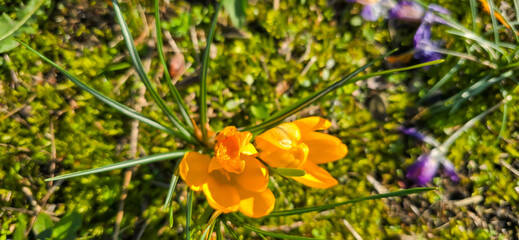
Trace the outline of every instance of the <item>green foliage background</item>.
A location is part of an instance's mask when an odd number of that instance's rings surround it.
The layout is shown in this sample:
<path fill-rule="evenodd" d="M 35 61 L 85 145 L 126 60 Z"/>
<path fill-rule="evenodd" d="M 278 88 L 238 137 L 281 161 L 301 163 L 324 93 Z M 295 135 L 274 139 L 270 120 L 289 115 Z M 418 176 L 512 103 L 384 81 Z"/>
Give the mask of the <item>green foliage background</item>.
<path fill-rule="evenodd" d="M 461 176 L 460 184 L 438 176 L 432 184 L 440 189 L 420 196 L 357 203 L 322 213 L 308 213 L 301 216 L 253 220 L 252 224 L 273 231 L 286 231 L 290 234 L 327 239 L 354 239 L 342 222 L 345 218 L 364 239 L 396 238 L 406 235 L 428 238 L 468 239 L 518 236 L 518 176 L 502 165 L 502 161 L 519 169 L 517 83 L 507 79 L 472 99 L 456 112 L 444 111 L 413 118 L 414 114 L 425 109 L 415 103 L 460 59 L 448 56 L 443 64 L 425 69 L 386 76 L 383 86 L 373 88 L 364 83 L 344 87 L 326 97 L 320 104 L 301 112 L 298 116 L 319 115 L 332 120 L 334 127 L 329 131 L 340 137 L 350 150 L 346 158 L 326 166 L 341 184 L 329 190 L 310 189 L 280 177 L 270 186 L 277 198 L 276 209 L 286 209 L 342 201 L 377 193 L 367 176 L 371 176 L 392 192 L 405 185 L 405 169 L 428 147 L 395 131 L 402 124 L 412 123 L 442 141 L 454 129 L 501 100 L 503 89 L 515 98 L 509 104 L 502 139 L 498 138 L 503 116 L 502 107 L 457 140 L 449 155 Z M 50 177 L 51 161 L 56 161 L 56 174 L 82 170 L 128 160 L 131 121 L 79 89 L 50 66 L 22 46 L 4 54 L 0 62 L 0 209 L 1 240 L 23 235 L 24 227 L 35 221 L 30 239 L 51 236 L 55 239 L 69 239 L 67 234 L 76 234 L 84 239 L 108 239 L 113 232 L 123 177 L 122 170 L 67 180 L 51 195 L 45 207 L 47 211 L 32 219 L 36 210 L 29 199 L 34 198 L 40 206 L 49 189 L 44 179 Z M 251 1 L 246 8 L 246 38 L 237 37 L 227 13 L 220 16 L 209 68 L 208 90 L 210 125 L 217 131 L 228 125 L 247 126 L 258 123 L 272 113 L 320 89 L 394 47 L 386 22 L 364 22 L 359 15 L 361 6 L 343 1 L 308 0 L 279 1 L 279 8 L 274 10 L 272 1 Z M 110 4 L 106 1 L 47 1 L 28 24 L 36 33 L 22 33 L 19 38 L 106 95 L 129 106 L 135 105 L 141 84 L 132 74 L 123 82 L 130 62 Z M 175 195 L 173 228 L 168 227 L 168 213 L 161 210 L 175 162 L 169 161 L 140 166 L 134 174 L 128 190 L 121 235 L 123 239 L 134 237 L 143 229 L 143 239 L 181 239 L 185 223 L 186 186 L 180 183 Z M 202 51 L 213 10 L 212 5 L 205 2 L 172 1 L 168 7 L 162 6 L 163 29 L 170 32 L 188 62 L 194 63 L 186 75 L 196 75 L 197 53 L 190 34 L 194 27 Z M 150 155 L 187 147 L 161 132 L 142 124 L 139 128 L 138 155 Z M 153 21 L 152 2 L 131 1 L 121 4 L 135 40 Z M 448 96 L 473 84 L 484 66 L 472 61 L 441 89 Z M 149 76 L 159 82 L 163 70 L 158 61 L 151 33 L 138 45 L 141 57 L 151 60 Z M 466 26 L 472 26 L 467 1 L 439 1 Z M 448 48 L 464 51 L 463 43 L 445 32 L 446 26 L 433 28 L 436 38 L 445 40 Z M 182 84 L 181 93 L 193 113 L 197 110 L 195 94 L 198 90 L 197 84 Z M 150 98 L 146 95 L 147 103 L 141 112 L 162 123 L 168 124 Z M 202 195 L 197 195 L 194 214 L 195 221 L 200 218 L 206 206 Z M 484 201 L 457 208 L 454 201 L 480 195 Z M 0 0 L 1 10 L 13 15 L 20 3 Z M 385 116 L 375 121 L 373 99 L 379 100 L 384 108 Z M 478 28 L 485 29 L 490 17 L 479 10 Z M 163 83 L 157 87 L 173 108 L 174 102 Z M 379 63 L 368 72 L 387 68 L 386 63 Z M 244 239 L 257 236 L 238 228 Z M 402 44 L 404 49 L 411 44 L 412 33 Z M 63 224 L 73 222 L 76 228 L 64 230 Z M 469 213 L 480 213 L 487 218 L 478 220 Z M 52 156 L 52 144 L 56 147 L 56 160 Z"/>

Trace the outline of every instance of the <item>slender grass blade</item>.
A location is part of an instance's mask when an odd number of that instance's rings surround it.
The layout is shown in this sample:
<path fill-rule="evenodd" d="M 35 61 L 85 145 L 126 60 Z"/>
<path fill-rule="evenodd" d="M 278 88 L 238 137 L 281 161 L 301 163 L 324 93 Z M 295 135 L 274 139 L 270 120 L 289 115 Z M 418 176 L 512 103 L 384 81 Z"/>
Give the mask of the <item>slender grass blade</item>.
<path fill-rule="evenodd" d="M 188 191 L 186 207 L 186 239 L 191 239 L 191 232 L 190 228 L 192 216 L 193 204 L 193 190 L 189 189 Z"/>
<path fill-rule="evenodd" d="M 109 98 L 101 93 L 90 87 L 81 81 L 61 67 L 37 51 L 33 49 L 26 44 L 18 40 L 15 40 L 39 56 L 44 60 L 56 68 L 66 76 L 70 80 L 83 90 L 87 91 L 99 100 L 108 105 L 119 111 L 125 115 L 138 120 L 144 123 L 175 136 L 180 138 L 182 135 L 178 132 L 159 123 L 149 118 L 142 115 L 136 111 L 116 101 Z"/>
<path fill-rule="evenodd" d="M 163 207 L 163 211 L 165 211 L 169 205 L 170 205 L 174 190 L 177 184 L 179 178 L 178 175 L 178 168 L 181 161 L 177 161 L 174 170 L 168 191 L 165 202 Z"/>
<path fill-rule="evenodd" d="M 322 211 L 331 209 L 340 206 L 353 203 L 369 200 L 379 199 L 392 197 L 403 196 L 418 193 L 434 190 L 438 188 L 425 187 L 423 188 L 415 188 L 397 191 L 389 193 L 379 194 L 361 198 L 354 199 L 342 202 L 312 207 L 301 208 L 297 209 L 280 211 L 276 211 L 271 213 L 265 217 L 274 217 L 296 215 L 316 211 Z"/>
<path fill-rule="evenodd" d="M 295 113 L 306 107 L 316 101 L 330 92 L 346 84 L 352 83 L 354 81 L 351 81 L 356 75 L 363 71 L 376 62 L 392 54 L 396 49 L 385 54 L 380 56 L 361 67 L 357 69 L 340 80 L 335 82 L 326 88 L 307 97 L 306 97 L 276 113 L 270 117 L 265 121 L 259 125 L 248 128 L 245 129 L 248 131 L 255 132 L 263 130 L 271 127 L 277 124 L 282 121 L 286 118 Z"/>
<path fill-rule="evenodd" d="M 158 105 L 160 109 L 164 112 L 170 122 L 180 131 L 182 139 L 193 143 L 197 142 L 193 135 L 179 120 L 173 113 L 170 108 L 168 108 L 163 100 L 159 95 L 149 79 L 145 71 L 141 60 L 135 47 L 133 39 L 130 33 L 119 6 L 117 0 L 112 0 L 113 5 L 117 19 L 121 28 L 122 33 L 131 59 L 136 71 L 149 92 L 153 99 Z"/>
<path fill-rule="evenodd" d="M 28 6 L 24 6 L 30 10 L 19 20 L 17 21 L 12 22 L 15 24 L 9 30 L 5 31 L 4 30 L 4 29 L 0 30 L 2 33 L 0 36 L 0 41 L 1 41 L 7 38 L 13 34 L 29 20 L 41 6 L 45 1 L 46 0 L 41 0 L 37 1 L 30 1 Z M 6 26 L 1 26 L 4 27 L 8 27 Z"/>
<path fill-rule="evenodd" d="M 340 80 L 332 84 L 326 88 L 307 97 L 290 106 L 275 114 L 268 119 L 264 122 L 256 126 L 249 127 L 244 129 L 244 130 L 253 132 L 257 134 L 264 130 L 272 127 L 291 115 L 299 111 L 305 107 L 316 101 L 328 93 L 334 90 L 347 84 L 353 83 L 357 81 L 367 79 L 372 77 L 384 75 L 396 72 L 409 70 L 441 63 L 445 60 L 438 60 L 407 67 L 377 72 L 364 75 L 365 76 L 353 77 L 371 65 L 375 62 L 391 54 L 393 51 L 383 55 L 367 64 Z"/>
<path fill-rule="evenodd" d="M 181 114 L 184 119 L 184 121 L 190 129 L 194 129 L 190 116 L 180 94 L 175 86 L 173 85 L 171 77 L 169 73 L 163 50 L 163 45 L 160 19 L 159 10 L 159 0 L 155 0 L 155 9 L 154 7 L 155 15 L 155 25 L 157 45 L 157 49 L 160 60 L 165 70 L 164 72 L 165 78 L 166 83 L 171 92 L 172 93 Z"/>
<path fill-rule="evenodd" d="M 86 175 L 99 173 L 108 171 L 130 167 L 137 165 L 144 164 L 172 159 L 182 157 L 188 150 L 183 150 L 181 151 L 176 151 L 168 153 L 153 155 L 137 159 L 125 161 L 93 169 L 85 170 L 67 174 L 62 175 L 51 178 L 46 179 L 45 181 L 50 181 L 73 178 Z"/>
<path fill-rule="evenodd" d="M 201 73 L 200 94 L 200 123 L 202 134 L 203 143 L 207 138 L 207 131 L 205 127 L 208 120 L 207 117 L 207 104 L 206 100 L 207 96 L 207 73 L 209 61 L 209 57 L 211 45 L 214 37 L 217 20 L 221 6 L 219 2 L 216 7 L 215 13 L 213 17 L 209 33 L 207 37 L 206 46 L 203 56 Z"/>
<path fill-rule="evenodd" d="M 307 240 L 311 239 L 313 240 L 317 238 L 312 238 L 296 236 L 289 235 L 271 232 L 265 231 L 257 228 L 249 224 L 244 223 L 239 225 L 240 226 L 248 230 L 256 232 L 256 233 L 280 239 L 288 239 L 303 240 Z"/>

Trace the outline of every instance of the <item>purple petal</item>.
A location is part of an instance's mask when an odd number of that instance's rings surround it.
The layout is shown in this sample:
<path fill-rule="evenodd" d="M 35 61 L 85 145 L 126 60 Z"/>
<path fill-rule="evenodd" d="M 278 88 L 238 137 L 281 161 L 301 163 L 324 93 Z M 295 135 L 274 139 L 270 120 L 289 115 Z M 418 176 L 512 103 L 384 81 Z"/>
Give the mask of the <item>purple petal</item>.
<path fill-rule="evenodd" d="M 418 131 L 416 128 L 408 128 L 401 126 L 399 129 L 399 131 L 405 134 L 413 137 L 421 141 L 424 141 L 425 137 L 424 135 L 419 132 Z"/>
<path fill-rule="evenodd" d="M 423 42 L 430 42 L 431 40 L 431 24 L 429 24 L 424 21 L 419 27 L 416 32 L 413 40 L 414 42 L 414 47 L 417 48 L 417 46 Z"/>
<path fill-rule="evenodd" d="M 348 0 L 351 1 L 356 2 L 363 5 L 374 5 L 379 3 L 381 1 L 379 0 Z"/>
<path fill-rule="evenodd" d="M 415 163 L 408 167 L 406 177 L 414 182 L 418 185 L 423 186 L 430 182 L 437 172 L 438 171 L 439 163 L 437 159 L 433 158 L 428 154 L 424 154 L 419 157 Z"/>
<path fill-rule="evenodd" d="M 455 182 L 457 182 L 459 181 L 459 177 L 456 172 L 455 169 L 455 168 L 451 161 L 450 161 L 446 159 L 442 159 L 441 162 L 445 170 L 445 172 L 450 179 Z"/>
<path fill-rule="evenodd" d="M 443 14 L 450 15 L 450 11 L 438 5 L 434 4 L 430 4 L 428 7 L 428 10 L 431 11 L 437 12 Z"/>
<path fill-rule="evenodd" d="M 437 60 L 442 59 L 442 54 L 439 53 L 434 51 L 420 49 L 416 49 L 415 53 L 414 54 L 414 58 L 419 60 L 419 61 L 423 63 Z"/>
<path fill-rule="evenodd" d="M 362 10 L 361 15 L 365 20 L 370 21 L 377 21 L 381 14 L 380 11 L 379 6 L 376 4 L 372 4 L 374 5 L 365 5 L 363 9 Z"/>
<path fill-rule="evenodd" d="M 424 20 L 417 30 L 414 37 L 414 44 L 415 50 L 414 57 L 422 62 L 434 61 L 442 58 L 441 54 L 430 49 L 436 47 L 440 43 L 431 41 L 431 25 Z M 428 15 L 429 13 L 425 14 Z"/>
<path fill-rule="evenodd" d="M 395 7 L 390 10 L 389 15 L 390 18 L 404 21 L 413 22 L 417 22 L 421 20 L 424 15 L 424 10 L 421 6 L 414 2 L 410 1 L 400 1 Z"/>

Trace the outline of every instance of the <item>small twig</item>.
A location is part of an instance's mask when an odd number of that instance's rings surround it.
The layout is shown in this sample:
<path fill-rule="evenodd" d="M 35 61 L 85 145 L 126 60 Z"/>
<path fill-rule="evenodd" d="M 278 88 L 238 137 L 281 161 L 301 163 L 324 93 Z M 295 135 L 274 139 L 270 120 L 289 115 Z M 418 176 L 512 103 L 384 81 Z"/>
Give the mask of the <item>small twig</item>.
<path fill-rule="evenodd" d="M 150 27 L 146 19 L 146 16 L 142 7 L 141 4 L 138 4 L 136 8 L 137 8 L 138 11 L 143 22 L 143 27 L 142 32 L 134 41 L 134 43 L 136 46 L 143 42 L 149 34 L 150 30 L 154 30 L 153 29 L 155 25 L 153 23 L 150 29 Z"/>
<path fill-rule="evenodd" d="M 346 219 L 343 219 L 343 223 L 350 232 L 351 232 L 355 239 L 360 240 L 362 240 L 362 238 L 350 224 Z"/>
<path fill-rule="evenodd" d="M 305 76 L 306 74 L 309 70 L 312 65 L 317 61 L 317 57 L 315 56 L 313 56 L 309 61 L 305 67 L 302 71 L 300 75 L 301 76 Z"/>
<path fill-rule="evenodd" d="M 6 119 L 15 114 L 24 108 L 29 104 L 27 103 L 24 104 L 3 116 L 0 117 L 0 121 L 2 121 Z M 27 100 L 27 102 L 31 102 L 35 99 L 36 95 L 31 95 Z"/>
<path fill-rule="evenodd" d="M 41 201 L 41 205 L 38 204 L 38 203 L 33 196 L 33 195 L 30 189 L 26 187 L 22 187 L 22 190 L 29 200 L 30 204 L 32 205 L 35 210 L 36 213 L 32 218 L 27 228 L 25 233 L 25 237 L 27 237 L 34 225 L 38 216 L 44 209 L 50 197 L 58 188 L 63 182 L 65 180 L 59 180 L 48 190 L 47 194 L 43 197 Z"/>
<path fill-rule="evenodd" d="M 264 55 L 260 56 L 260 61 L 263 69 L 265 73 L 267 78 L 270 79 L 268 67 L 266 63 L 265 57 L 263 56 Z"/>
<path fill-rule="evenodd" d="M 170 32 L 169 31 L 165 31 L 164 33 L 164 37 L 167 39 L 168 43 L 171 47 L 174 53 L 181 53 L 181 51 L 173 38 Z"/>
<path fill-rule="evenodd" d="M 368 181 L 369 182 L 373 185 L 376 191 L 380 194 L 384 194 L 389 192 L 380 182 L 370 175 L 367 175 L 366 177 Z"/>
<path fill-rule="evenodd" d="M 36 211 L 25 209 L 19 208 L 5 207 L 0 208 L 4 211 L 10 211 L 19 212 L 30 215 L 36 215 L 37 213 Z M 57 215 L 54 212 L 46 211 L 41 211 L 44 213 L 48 215 L 54 221 L 58 221 L 61 219 L 55 216 Z"/>
<path fill-rule="evenodd" d="M 313 42 L 312 38 L 310 36 L 307 42 L 305 51 L 297 61 L 298 63 L 302 63 L 309 55 L 311 51 L 311 46 Z"/>
<path fill-rule="evenodd" d="M 117 83 L 113 90 L 114 93 L 118 93 L 119 91 L 119 89 L 129 78 L 131 76 L 135 73 L 135 68 L 129 68 L 123 76 L 121 76 L 117 82 Z"/>
<path fill-rule="evenodd" d="M 13 81 L 12 80 L 11 88 L 14 88 L 21 82 L 18 77 L 16 73 L 12 68 L 12 63 L 8 55 L 9 54 L 3 54 L 3 57 L 6 62 L 9 69 L 10 74 Z"/>
<path fill-rule="evenodd" d="M 134 239 L 136 240 L 140 240 L 142 236 L 143 235 L 145 230 L 151 221 L 151 220 L 149 217 L 143 224 L 137 235 Z"/>
<path fill-rule="evenodd" d="M 458 207 L 467 206 L 467 205 L 476 204 L 482 201 L 483 201 L 483 197 L 481 195 L 478 195 L 470 197 L 460 200 L 456 201 L 454 201 L 454 205 Z"/>
<path fill-rule="evenodd" d="M 120 229 L 120 225 L 122 221 L 124 214 L 124 210 L 125 200 L 127 196 L 128 191 L 128 187 L 130 183 L 133 172 L 136 170 L 136 167 L 133 167 L 126 170 L 124 174 L 123 184 L 122 189 L 122 193 L 121 195 L 115 222 L 115 226 L 113 235 L 113 239 L 116 240 L 119 238 Z M 139 121 L 137 120 L 132 121 L 132 125 L 130 137 L 130 155 L 129 153 L 131 159 L 135 159 L 137 156 L 137 148 L 139 129 L 138 130 L 139 125 Z M 144 96 L 146 89 L 143 85 L 139 90 L 139 95 L 135 105 L 135 110 L 139 112 L 142 110 L 143 103 L 145 103 Z"/>
<path fill-rule="evenodd" d="M 198 38 L 195 27 L 193 26 L 189 28 L 190 34 L 190 35 L 193 45 L 193 47 L 195 51 L 195 58 L 197 66 L 198 66 L 201 64 L 200 57 L 200 50 L 199 45 Z"/>
<path fill-rule="evenodd" d="M 27 187 L 23 186 L 21 190 L 25 194 L 28 199 L 31 206 L 37 211 L 41 210 L 41 207 L 35 199 L 33 195 L 31 190 Z"/>
<path fill-rule="evenodd" d="M 55 141 L 54 126 L 54 122 L 52 117 L 51 116 L 49 126 L 50 124 L 50 130 L 51 152 L 51 157 L 49 165 L 50 178 L 54 177 L 55 173 L 57 157 Z M 50 182 L 47 182 L 48 187 L 54 186 L 53 185 L 53 181 L 48 181 Z"/>
<path fill-rule="evenodd" d="M 518 170 L 514 168 L 509 164 L 503 160 L 501 158 L 500 162 L 503 166 L 510 170 L 510 171 L 518 176 L 519 176 L 519 170 Z"/>

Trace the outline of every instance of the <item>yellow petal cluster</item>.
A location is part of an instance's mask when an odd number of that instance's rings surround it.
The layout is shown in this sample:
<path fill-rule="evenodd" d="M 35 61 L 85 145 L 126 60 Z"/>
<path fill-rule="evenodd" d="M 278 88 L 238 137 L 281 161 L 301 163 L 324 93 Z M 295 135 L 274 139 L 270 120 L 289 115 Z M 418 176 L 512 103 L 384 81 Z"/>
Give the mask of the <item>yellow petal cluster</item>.
<path fill-rule="evenodd" d="M 268 170 L 261 162 L 256 159 L 258 153 L 255 148 L 250 142 L 252 135 L 250 132 L 239 132 L 235 127 L 231 126 L 223 129 L 216 137 L 216 143 L 214 146 L 215 153 L 213 157 L 196 152 L 190 152 L 184 155 L 179 167 L 181 177 L 192 190 L 197 191 L 203 191 L 210 205 L 215 209 L 225 213 L 240 211 L 245 215 L 251 217 L 261 217 L 267 215 L 273 210 L 275 199 L 273 194 L 267 187 L 269 175 Z"/>
<path fill-rule="evenodd" d="M 257 136 L 255 140 L 256 146 L 259 151 L 259 158 L 268 164 L 273 167 L 293 168 L 305 170 L 306 174 L 301 177 L 291 177 L 295 180 L 305 185 L 316 188 L 328 188 L 337 185 L 337 180 L 332 177 L 326 170 L 316 165 L 335 161 L 342 158 L 348 153 L 347 147 L 336 137 L 320 132 L 315 132 L 318 130 L 326 130 L 332 125 L 328 120 L 318 117 L 309 117 L 287 123 L 284 123 Z"/>

